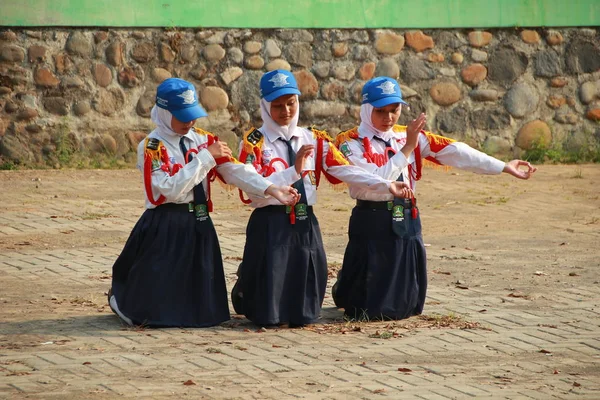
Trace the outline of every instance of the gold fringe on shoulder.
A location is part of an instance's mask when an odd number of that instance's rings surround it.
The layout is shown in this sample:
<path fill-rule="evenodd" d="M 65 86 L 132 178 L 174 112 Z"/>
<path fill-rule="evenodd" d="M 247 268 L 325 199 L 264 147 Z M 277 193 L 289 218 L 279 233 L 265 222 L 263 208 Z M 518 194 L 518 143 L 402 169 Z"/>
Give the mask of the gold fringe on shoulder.
<path fill-rule="evenodd" d="M 314 137 L 317 139 L 323 139 L 329 142 L 333 142 L 333 140 L 329 134 L 326 131 L 322 130 L 318 130 L 314 127 L 312 127 L 310 128 L 313 133 Z"/>
<path fill-rule="evenodd" d="M 336 146 L 338 146 L 338 148 L 341 143 L 351 140 L 349 139 L 357 139 L 358 137 L 358 131 L 357 127 L 354 127 L 349 130 L 342 132 L 341 132 L 336 136 L 335 141 Z"/>

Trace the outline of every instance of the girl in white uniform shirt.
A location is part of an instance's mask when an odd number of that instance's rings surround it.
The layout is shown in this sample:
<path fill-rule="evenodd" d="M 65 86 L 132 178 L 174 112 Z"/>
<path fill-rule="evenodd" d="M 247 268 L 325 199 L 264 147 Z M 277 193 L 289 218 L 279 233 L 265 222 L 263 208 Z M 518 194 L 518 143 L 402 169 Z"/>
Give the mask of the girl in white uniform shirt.
<path fill-rule="evenodd" d="M 406 184 L 390 181 L 349 165 L 324 132 L 297 127 L 299 112 L 298 97 L 300 93 L 293 75 L 289 71 L 276 70 L 266 73 L 261 79 L 261 114 L 264 125 L 258 130 L 252 130 L 245 133 L 241 148 L 240 161 L 252 164 L 272 182 L 282 185 L 292 184 L 301 194 L 300 202 L 292 209 L 277 205 L 271 200 L 250 195 L 251 206 L 256 208 L 252 214 L 248 224 L 243 259 L 238 272 L 239 279 L 232 293 L 232 300 L 235 310 L 260 326 L 288 323 L 292 327 L 312 323 L 319 317 L 327 282 L 327 263 L 318 222 L 311 208 L 317 199 L 316 190 L 321 171 L 332 184 L 341 181 L 349 182 L 365 191 L 393 196 L 411 196 Z"/>
<path fill-rule="evenodd" d="M 191 83 L 171 77 L 160 84 L 157 90 L 156 104 L 150 115 L 157 127 L 138 145 L 138 168 L 142 171 L 146 193 L 146 209 L 135 226 L 121 254 L 113 265 L 113 279 L 109 297 L 110 308 L 125 322 L 130 325 L 199 327 L 215 325 L 229 319 L 229 310 L 220 248 L 215 230 L 209 214 L 212 208 L 209 180 L 213 174 L 257 196 L 272 195 L 289 205 L 299 200 L 294 189 L 278 187 L 258 174 L 251 166 L 243 165 L 231 157 L 231 150 L 211 134 L 193 127 L 196 119 L 207 115 L 198 103 L 195 89 Z"/>
<path fill-rule="evenodd" d="M 374 193 L 350 183 L 350 196 L 358 200 L 349 223 L 349 240 L 338 279 L 331 291 L 337 306 L 344 309 L 347 316 L 354 318 L 385 319 L 401 319 L 420 314 L 423 309 L 427 290 L 426 256 L 421 233 L 421 223 L 415 199 L 394 200 L 391 195 Z M 414 193 L 416 181 L 420 179 L 423 158 L 438 164 L 447 165 L 482 174 L 498 174 L 505 172 L 519 179 L 527 179 L 537 170 L 526 161 L 516 160 L 506 163 L 474 149 L 463 143 L 422 130 L 425 124 L 425 114 L 421 115 L 406 127 L 396 125 L 404 102 L 397 82 L 393 78 L 379 77 L 367 82 L 362 89 L 363 99 L 360 115 L 361 121 L 360 126 L 339 134 L 336 138 L 336 142 L 341 151 L 351 163 L 387 180 L 407 181 Z"/>

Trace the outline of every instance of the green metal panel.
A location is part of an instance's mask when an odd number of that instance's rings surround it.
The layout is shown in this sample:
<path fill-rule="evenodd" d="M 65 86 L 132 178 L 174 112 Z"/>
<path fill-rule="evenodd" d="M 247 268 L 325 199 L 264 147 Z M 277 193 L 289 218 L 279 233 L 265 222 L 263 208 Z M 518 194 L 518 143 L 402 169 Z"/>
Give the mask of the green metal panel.
<path fill-rule="evenodd" d="M 497 27 L 600 26 L 600 0 L 359 0 L 0 0 L 0 26 L 101 26 L 124 27 L 219 27 L 242 28 L 458 28 L 464 27 L 475 28 Z"/>

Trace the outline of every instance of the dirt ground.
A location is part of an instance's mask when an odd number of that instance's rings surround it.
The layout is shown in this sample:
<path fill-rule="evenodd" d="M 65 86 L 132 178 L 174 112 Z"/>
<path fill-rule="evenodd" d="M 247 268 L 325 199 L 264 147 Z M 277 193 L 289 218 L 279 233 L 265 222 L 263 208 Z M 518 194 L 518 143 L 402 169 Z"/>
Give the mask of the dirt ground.
<path fill-rule="evenodd" d="M 452 169 L 447 170 L 427 168 L 417 186 L 417 194 L 428 253 L 430 279 L 452 284 L 460 280 L 465 286 L 502 285 L 528 292 L 532 296 L 543 296 L 549 282 L 559 285 L 589 284 L 599 279 L 600 251 L 598 247 L 600 236 L 600 165 L 542 165 L 531 180 L 524 181 L 502 174 L 498 176 L 484 176 Z M 1 199 L 0 210 L 7 212 L 56 212 L 51 218 L 62 220 L 104 221 L 115 224 L 134 222 L 143 211 L 143 190 L 138 170 L 24 170 L 0 172 Z M 90 229 L 79 231 L 74 235 L 64 231 L 15 232 L 0 236 L 0 252 L 26 248 L 27 250 L 81 247 L 124 243 L 129 233 Z M 333 188 L 324 181 L 315 210 L 318 217 L 328 254 L 343 254 L 347 239 L 347 225 L 353 203 L 342 186 Z M 239 201 L 237 190 L 229 190 L 218 184 L 212 184 L 215 212 L 213 218 L 217 229 L 224 222 L 246 222 L 251 210 Z M 336 257 L 330 261 L 333 270 L 340 260 Z"/>
<path fill-rule="evenodd" d="M 529 297 L 552 302 L 552 294 L 557 288 L 596 284 L 600 279 L 600 165 L 542 165 L 531 180 L 522 181 L 503 174 L 496 176 L 484 176 L 452 169 L 447 170 L 427 168 L 416 189 L 428 254 L 428 272 L 431 285 L 451 285 L 461 288 L 502 287 Z M 51 213 L 50 218 L 59 221 L 83 221 L 117 225 L 118 229 L 87 229 L 68 230 L 25 229 L 0 236 L 0 253 L 24 249 L 28 251 L 103 246 L 123 246 L 129 233 L 122 225 L 132 226 L 143 211 L 143 191 L 139 172 L 134 170 L 26 170 L 0 172 L 1 200 L 0 209 L 4 212 L 33 213 Z M 339 268 L 347 241 L 347 224 L 353 204 L 344 187 L 332 187 L 324 181 L 315 210 L 319 220 L 330 265 L 330 277 Z M 213 183 L 214 212 L 213 219 L 218 231 L 227 223 L 246 223 L 251 210 L 240 203 L 237 191 Z M 239 229 L 234 233 L 240 236 L 240 256 L 244 232 Z M 10 220 L 2 223 L 10 227 Z M 110 274 L 109 264 L 105 273 Z"/>
<path fill-rule="evenodd" d="M 476 326 L 477 314 L 495 309 L 551 312 L 559 294 L 574 289 L 589 293 L 599 293 L 600 276 L 600 165 L 542 165 L 530 181 L 518 180 L 507 175 L 484 176 L 456 170 L 426 168 L 416 189 L 427 250 L 430 293 L 425 308 L 425 317 L 395 323 L 394 327 L 421 328 L 443 323 L 439 318 L 434 321 L 426 315 L 433 310 L 450 315 L 455 311 L 467 317 L 449 320 L 453 328 Z M 76 258 L 93 257 L 78 253 L 79 249 L 97 249 L 94 257 L 98 266 L 76 276 L 18 275 L 22 272 L 7 267 L 0 271 L 0 322 L 0 356 L 18 358 L 15 354 L 36 350 L 31 347 L 56 333 L 51 331 L 44 336 L 34 324 L 76 316 L 111 315 L 104 298 L 110 284 L 112 263 L 125 242 L 131 228 L 143 211 L 143 190 L 138 170 L 27 170 L 0 172 L 0 264 L 13 265 L 18 254 L 63 257 L 54 264 L 57 268 L 77 264 Z M 330 268 L 330 278 L 322 324 L 305 329 L 342 333 L 351 326 L 340 322 L 340 315 L 332 306 L 329 292 L 336 270 L 340 267 L 345 247 L 348 220 L 353 204 L 344 187 L 335 189 L 324 183 L 319 189 L 319 201 L 315 209 L 322 231 Z M 238 200 L 238 193 L 213 184 L 215 211 L 212 216 L 223 245 L 228 286 L 234 281 L 234 270 L 243 249 L 244 227 L 251 211 Z M 461 296 L 480 296 L 488 292 L 502 297 L 501 301 L 473 310 L 459 309 L 444 299 Z M 367 323 L 360 326 L 363 336 L 373 337 L 391 326 L 380 323 Z M 584 370 L 569 366 L 574 374 L 588 374 L 591 380 L 600 377 L 600 369 Z M 239 318 L 235 318 L 225 327 L 255 329 Z M 453 359 L 467 363 L 486 362 L 451 353 Z M 70 393 L 73 399 L 92 392 L 87 389 Z M 0 364 L 0 372 L 10 371 L 8 360 Z M 581 319 L 575 315 L 572 321 L 560 321 L 568 324 Z M 598 331 L 597 323 L 589 329 Z"/>

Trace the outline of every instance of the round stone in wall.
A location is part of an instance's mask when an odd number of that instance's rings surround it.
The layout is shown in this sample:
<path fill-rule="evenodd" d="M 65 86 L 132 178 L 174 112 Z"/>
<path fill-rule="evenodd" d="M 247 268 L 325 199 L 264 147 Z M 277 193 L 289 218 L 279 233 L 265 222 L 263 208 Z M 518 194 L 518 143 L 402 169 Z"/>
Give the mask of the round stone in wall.
<path fill-rule="evenodd" d="M 495 101 L 498 99 L 499 95 L 498 91 L 493 89 L 475 89 L 470 92 L 469 95 L 473 100 L 478 101 Z"/>
<path fill-rule="evenodd" d="M 490 54 L 487 65 L 488 71 L 488 80 L 501 86 L 507 88 L 518 78 L 525 72 L 528 64 L 528 58 L 526 54 L 518 51 L 511 47 L 502 47 Z"/>
<path fill-rule="evenodd" d="M 107 62 L 114 67 L 118 67 L 122 64 L 123 60 L 123 51 L 125 47 L 124 43 L 116 41 L 112 43 L 107 46 L 105 53 Z"/>
<path fill-rule="evenodd" d="M 79 56 L 84 57 L 89 57 L 92 52 L 92 47 L 91 40 L 88 39 L 85 34 L 79 31 L 74 31 L 69 37 L 66 43 L 65 48 L 70 54 Z"/>
<path fill-rule="evenodd" d="M 211 44 L 204 47 L 203 52 L 204 56 L 206 60 L 213 62 L 217 62 L 222 59 L 225 55 L 226 53 L 224 49 L 218 44 Z"/>
<path fill-rule="evenodd" d="M 596 81 L 591 81 L 583 83 L 580 88 L 580 98 L 582 103 L 587 104 L 591 103 L 594 99 L 600 99 L 600 80 Z"/>
<path fill-rule="evenodd" d="M 464 68 L 461 72 L 461 76 L 463 81 L 470 86 L 475 86 L 482 82 L 486 78 L 487 74 L 487 70 L 485 66 L 479 63 L 475 63 L 468 66 Z"/>
<path fill-rule="evenodd" d="M 444 106 L 448 106 L 455 103 L 460 100 L 461 96 L 460 90 L 456 84 L 452 82 L 439 82 L 432 86 L 429 92 L 431 96 L 435 103 Z"/>
<path fill-rule="evenodd" d="M 266 70 L 269 71 L 280 69 L 291 71 L 291 67 L 289 63 L 286 61 L 282 59 L 275 59 L 267 64 L 266 66 Z"/>
<path fill-rule="evenodd" d="M 213 111 L 221 109 L 226 109 L 229 102 L 228 94 L 221 88 L 216 86 L 207 86 L 201 90 L 200 97 L 200 101 L 201 103 L 207 111 Z"/>
<path fill-rule="evenodd" d="M 267 39 L 265 42 L 265 51 L 266 55 L 270 58 L 276 58 L 280 56 L 281 55 L 281 51 L 274 39 Z"/>
<path fill-rule="evenodd" d="M 575 39 L 566 45 L 565 58 L 568 73 L 572 74 L 591 73 L 600 70 L 600 49 L 598 45 L 586 39 Z"/>
<path fill-rule="evenodd" d="M 302 94 L 302 99 L 306 98 L 308 99 L 315 98 L 319 91 L 319 83 L 315 77 L 310 71 L 306 70 L 295 71 L 294 73 L 299 89 Z"/>
<path fill-rule="evenodd" d="M 112 72 L 108 67 L 100 63 L 96 63 L 93 70 L 93 75 L 96 82 L 100 87 L 107 87 L 112 81 Z"/>
<path fill-rule="evenodd" d="M 404 36 L 405 36 L 406 44 L 410 47 L 416 52 L 418 53 L 428 49 L 432 49 L 434 46 L 434 42 L 432 37 L 425 34 L 421 30 L 412 31 L 406 32 Z"/>
<path fill-rule="evenodd" d="M 163 82 L 165 80 L 172 77 L 172 74 L 167 70 L 163 68 L 154 68 L 152 71 L 152 75 L 154 82 L 159 83 Z"/>
<path fill-rule="evenodd" d="M 429 80 L 435 78 L 435 72 L 425 61 L 413 58 L 407 58 L 402 62 L 401 67 L 402 78 L 406 83 L 411 84 L 423 80 Z"/>
<path fill-rule="evenodd" d="M 504 98 L 504 103 L 507 110 L 513 117 L 521 118 L 527 115 L 530 115 L 536 110 L 539 103 L 539 96 L 536 89 L 532 86 L 526 83 L 522 83 L 513 86 L 506 94 Z"/>
<path fill-rule="evenodd" d="M 451 59 L 452 63 L 455 64 L 460 64 L 463 62 L 464 58 L 465 57 L 461 54 L 462 53 L 456 52 L 452 54 Z"/>
<path fill-rule="evenodd" d="M 522 40 L 526 43 L 531 44 L 536 44 L 540 42 L 540 37 L 536 30 L 523 30 L 520 35 Z"/>
<path fill-rule="evenodd" d="M 405 41 L 404 37 L 402 35 L 398 35 L 392 32 L 381 32 L 383 33 L 378 33 L 375 42 L 375 48 L 379 53 L 384 54 L 398 54 L 403 49 Z"/>
<path fill-rule="evenodd" d="M 122 89 L 114 87 L 109 89 L 100 89 L 97 96 L 94 100 L 94 109 L 100 113 L 106 116 L 111 116 L 120 111 L 123 111 L 123 107 L 125 102 L 125 95 Z"/>
<path fill-rule="evenodd" d="M 253 55 L 251 56 L 246 58 L 243 64 L 247 67 L 245 68 L 256 70 L 261 69 L 264 65 L 264 59 L 259 55 Z"/>
<path fill-rule="evenodd" d="M 553 50 L 544 50 L 539 52 L 534 55 L 534 72 L 535 76 L 546 77 L 550 78 L 561 75 L 563 71 L 563 60 L 557 52 Z"/>
<path fill-rule="evenodd" d="M 368 63 L 363 64 L 359 70 L 359 73 L 360 79 L 365 80 L 370 80 L 374 76 L 376 68 L 376 64 L 372 62 L 368 62 Z"/>
<path fill-rule="evenodd" d="M 88 113 L 91 109 L 90 103 L 87 101 L 76 100 L 72 105 L 72 109 L 75 115 L 78 116 L 82 116 Z"/>
<path fill-rule="evenodd" d="M 151 113 L 151 109 L 152 109 L 155 103 L 156 93 L 156 89 L 147 89 L 139 99 L 136 106 L 136 110 L 137 114 L 143 117 L 150 117 Z"/>
<path fill-rule="evenodd" d="M 56 115 L 67 115 L 69 112 L 70 101 L 66 99 L 61 97 L 47 97 L 43 99 L 43 103 L 46 110 Z"/>
<path fill-rule="evenodd" d="M 156 46 L 151 42 L 140 42 L 134 46 L 131 52 L 131 57 L 136 61 L 140 63 L 146 63 L 156 59 L 158 55 Z"/>
<path fill-rule="evenodd" d="M 259 52 L 262 48 L 262 43 L 257 41 L 248 41 L 244 44 L 243 48 L 244 52 L 248 53 L 249 54 L 255 54 Z"/>
<path fill-rule="evenodd" d="M 349 62 L 342 62 L 338 63 L 335 63 L 333 67 L 333 74 L 336 79 L 343 80 L 349 80 L 353 79 L 356 73 L 356 69 L 353 63 Z"/>
<path fill-rule="evenodd" d="M 398 63 L 392 58 L 385 58 L 378 61 L 375 71 L 375 76 L 385 76 L 390 77 L 394 79 L 398 79 L 400 74 L 400 69 Z"/>
<path fill-rule="evenodd" d="M 535 147 L 538 148 L 547 148 L 550 146 L 552 139 L 552 134 L 550 128 L 544 121 L 538 120 L 534 120 L 523 125 L 518 131 L 515 142 L 518 147 L 524 150 L 529 150 Z"/>
<path fill-rule="evenodd" d="M 468 39 L 471 46 L 478 48 L 483 47 L 487 45 L 491 42 L 493 36 L 490 32 L 484 31 L 473 31 L 468 34 Z"/>
<path fill-rule="evenodd" d="M 237 64 L 241 64 L 244 58 L 244 56 L 243 52 L 239 48 L 235 47 L 228 49 L 227 54 L 230 60 Z"/>
<path fill-rule="evenodd" d="M 546 34 L 546 40 L 549 45 L 553 46 L 560 45 L 564 40 L 562 35 L 560 32 L 553 30 L 548 30 Z"/>
<path fill-rule="evenodd" d="M 39 86 L 48 88 L 55 87 L 59 85 L 60 81 L 51 71 L 46 68 L 38 68 L 34 74 L 34 79 L 35 83 Z"/>

